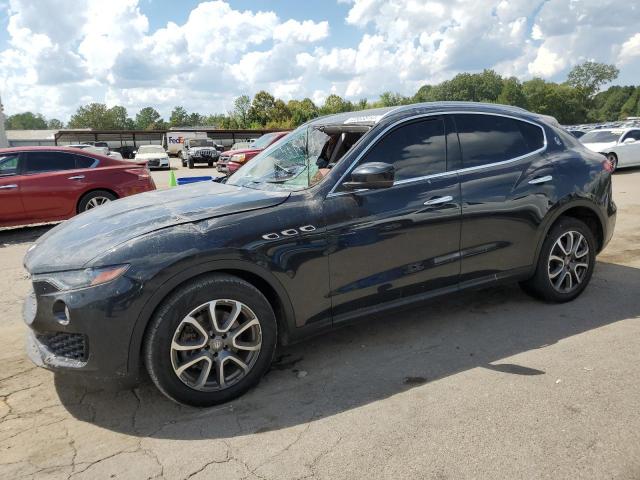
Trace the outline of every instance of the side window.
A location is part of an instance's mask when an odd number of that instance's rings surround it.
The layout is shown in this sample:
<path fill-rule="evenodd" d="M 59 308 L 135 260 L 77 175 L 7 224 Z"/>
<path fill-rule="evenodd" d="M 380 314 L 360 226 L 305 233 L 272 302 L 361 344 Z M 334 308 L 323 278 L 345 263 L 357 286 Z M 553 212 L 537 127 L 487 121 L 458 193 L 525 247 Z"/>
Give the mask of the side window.
<path fill-rule="evenodd" d="M 381 162 L 393 164 L 395 168 L 395 177 L 396 181 L 446 172 L 446 143 L 444 121 L 438 118 L 417 121 L 400 126 L 388 134 L 369 151 L 360 163 Z"/>
<path fill-rule="evenodd" d="M 460 114 L 455 116 L 455 120 L 460 140 L 463 158 L 463 164 L 465 168 L 479 166 L 513 159 L 544 147 L 544 136 L 541 128 L 529 123 L 516 120 L 511 118 L 494 115 L 468 114 Z"/>
<path fill-rule="evenodd" d="M 636 141 L 640 140 L 640 130 L 632 130 L 625 135 L 624 139 L 630 138 L 636 140 Z"/>
<path fill-rule="evenodd" d="M 76 168 L 81 169 L 87 168 L 91 168 L 93 164 L 97 162 L 97 160 L 92 158 L 78 155 L 75 156 L 76 160 Z"/>
<path fill-rule="evenodd" d="M 34 152 L 29 152 L 25 154 L 25 161 L 24 172 L 33 174 L 54 171 L 75 169 L 76 161 L 74 155 L 62 152 L 56 152 L 36 151 Z"/>
<path fill-rule="evenodd" d="M 14 155 L 10 155 L 0 156 L 0 176 L 15 175 L 18 169 L 18 155 L 16 154 Z"/>

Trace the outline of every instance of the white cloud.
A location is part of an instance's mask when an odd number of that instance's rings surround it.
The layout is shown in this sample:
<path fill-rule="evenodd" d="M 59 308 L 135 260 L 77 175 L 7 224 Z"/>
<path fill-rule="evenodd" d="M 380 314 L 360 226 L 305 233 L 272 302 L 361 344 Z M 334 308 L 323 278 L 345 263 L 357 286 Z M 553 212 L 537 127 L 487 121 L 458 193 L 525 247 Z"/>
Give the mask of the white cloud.
<path fill-rule="evenodd" d="M 28 109 L 65 120 L 80 104 L 95 101 L 126 105 L 132 115 L 140 108 L 151 104 L 167 116 L 172 106 L 181 104 L 190 110 L 205 112 L 227 111 L 237 95 L 266 89 L 285 99 L 307 96 L 320 102 L 331 92 L 356 100 L 363 97 L 374 98 L 387 89 L 410 95 L 425 83 L 436 83 L 463 71 L 495 68 L 500 74 L 563 80 L 571 66 L 586 60 L 616 63 L 621 69 L 621 81 L 637 83 L 640 69 L 640 7 L 621 0 L 337 0 L 349 5 L 344 27 L 353 37 L 337 46 L 330 33 L 338 27 L 321 20 L 287 18 L 286 12 L 236 10 L 228 1 L 204 1 L 191 10 L 183 24 L 173 22 L 152 31 L 138 0 L 76 0 L 71 8 L 68 0 L 9 0 L 8 44 L 0 47 L 0 90 L 8 114 Z"/>
<path fill-rule="evenodd" d="M 637 58 L 640 57 L 640 33 L 637 33 L 624 42 L 621 48 L 618 58 L 620 64 L 624 65 Z"/>

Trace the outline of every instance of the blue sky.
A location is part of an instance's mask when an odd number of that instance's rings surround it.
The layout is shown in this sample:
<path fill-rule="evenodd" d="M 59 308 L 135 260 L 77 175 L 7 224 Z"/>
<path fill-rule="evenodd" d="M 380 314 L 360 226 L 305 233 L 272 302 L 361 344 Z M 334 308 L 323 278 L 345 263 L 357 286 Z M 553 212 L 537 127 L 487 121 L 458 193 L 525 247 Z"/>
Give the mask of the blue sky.
<path fill-rule="evenodd" d="M 536 76 L 562 82 L 573 65 L 589 60 L 615 64 L 621 71 L 617 84 L 637 84 L 640 77 L 640 5 L 622 0 L 347 0 L 300 1 L 214 0 L 0 0 L 0 92 L 7 114 L 29 110 L 66 121 L 79 105 L 94 102 L 125 106 L 133 117 L 139 109 L 151 105 L 166 117 L 176 104 L 201 113 L 228 112 L 237 96 L 267 90 L 284 100 L 309 97 L 319 104 L 332 92 L 353 100 L 377 98 L 385 90 L 411 95 L 423 84 L 440 82 L 462 72 L 491 68 L 503 75 L 513 75 L 523 80 Z"/>

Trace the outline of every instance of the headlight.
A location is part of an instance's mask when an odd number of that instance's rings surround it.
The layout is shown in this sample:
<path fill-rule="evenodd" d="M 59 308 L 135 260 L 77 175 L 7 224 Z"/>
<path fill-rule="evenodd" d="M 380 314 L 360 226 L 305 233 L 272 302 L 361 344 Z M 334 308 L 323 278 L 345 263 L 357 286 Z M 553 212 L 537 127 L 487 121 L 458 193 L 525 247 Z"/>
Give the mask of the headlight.
<path fill-rule="evenodd" d="M 39 275 L 35 275 L 31 278 L 34 282 L 41 281 L 45 281 L 53 285 L 62 291 L 79 289 L 103 284 L 114 280 L 126 272 L 130 265 L 118 265 L 114 266 L 97 268 L 90 268 L 79 270 L 66 271 Z"/>
<path fill-rule="evenodd" d="M 245 154 L 235 154 L 230 157 L 229 161 L 240 163 L 244 162 L 245 158 Z"/>

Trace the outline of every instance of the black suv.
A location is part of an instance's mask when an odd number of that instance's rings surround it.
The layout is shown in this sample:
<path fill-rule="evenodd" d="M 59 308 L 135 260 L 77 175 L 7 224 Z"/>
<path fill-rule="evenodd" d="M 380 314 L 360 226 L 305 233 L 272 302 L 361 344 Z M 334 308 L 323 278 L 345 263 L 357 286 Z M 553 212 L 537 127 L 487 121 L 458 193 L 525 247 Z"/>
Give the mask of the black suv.
<path fill-rule="evenodd" d="M 143 364 L 159 389 L 177 402 L 205 406 L 233 399 L 257 383 L 270 366 L 277 343 L 286 344 L 347 321 L 447 293 L 507 281 L 519 281 L 527 292 L 549 302 L 571 301 L 585 289 L 592 275 L 596 256 L 612 237 L 616 213 L 611 186 L 611 166 L 603 156 L 586 150 L 553 119 L 512 107 L 466 103 L 431 103 L 335 115 L 313 120 L 274 144 L 222 183 L 208 182 L 124 198 L 74 218 L 49 231 L 28 252 L 24 261 L 35 289 L 24 307 L 30 357 L 38 364 L 56 370 L 87 372 L 95 376 L 136 375 Z"/>

